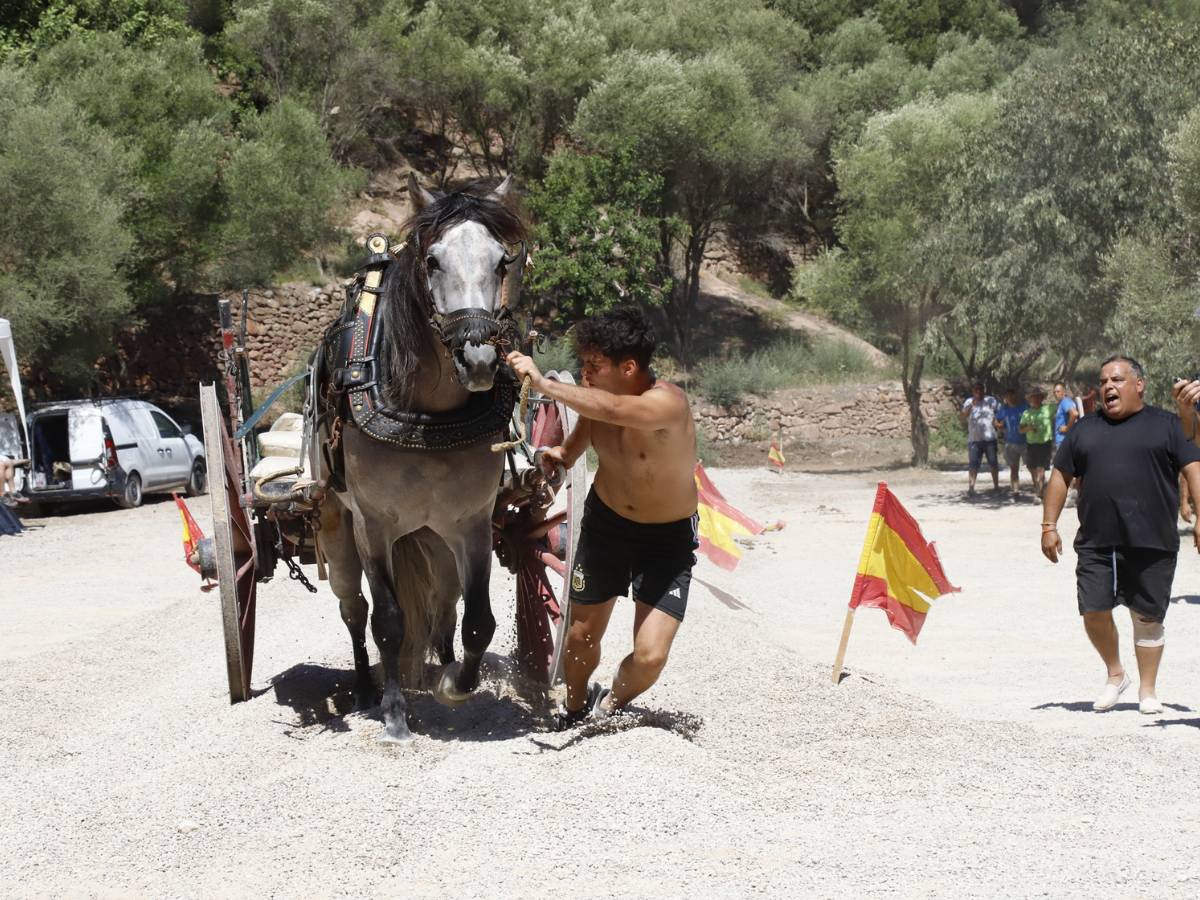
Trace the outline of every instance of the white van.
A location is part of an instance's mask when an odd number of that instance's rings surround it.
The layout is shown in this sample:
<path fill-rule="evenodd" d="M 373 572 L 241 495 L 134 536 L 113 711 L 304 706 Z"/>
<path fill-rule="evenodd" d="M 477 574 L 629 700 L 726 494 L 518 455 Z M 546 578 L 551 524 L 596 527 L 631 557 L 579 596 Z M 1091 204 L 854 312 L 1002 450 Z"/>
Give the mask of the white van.
<path fill-rule="evenodd" d="M 145 401 L 126 399 L 98 399 L 55 403 L 40 407 L 29 415 L 30 463 L 24 494 L 40 505 L 108 497 L 124 508 L 139 507 L 145 493 L 184 490 L 192 496 L 205 492 L 206 471 L 203 444 L 159 408 Z"/>

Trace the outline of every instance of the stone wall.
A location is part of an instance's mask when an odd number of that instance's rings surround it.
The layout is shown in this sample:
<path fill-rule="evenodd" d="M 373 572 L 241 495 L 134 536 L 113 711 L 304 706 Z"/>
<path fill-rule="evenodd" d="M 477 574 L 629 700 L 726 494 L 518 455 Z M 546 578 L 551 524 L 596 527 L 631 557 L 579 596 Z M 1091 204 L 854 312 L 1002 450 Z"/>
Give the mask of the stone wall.
<path fill-rule="evenodd" d="M 106 394 L 134 393 L 152 398 L 180 398 L 196 396 L 198 381 L 212 381 L 221 377 L 218 363 L 220 346 L 217 294 L 186 297 L 157 313 L 137 328 L 127 330 L 118 338 L 118 352 L 100 364 L 100 380 Z M 305 284 L 288 284 L 250 294 L 246 327 L 252 386 L 257 391 L 271 388 L 299 369 L 327 326 L 339 314 L 344 297 L 341 285 L 312 286 Z M 241 292 L 225 294 L 233 306 L 236 327 L 240 323 Z"/>
<path fill-rule="evenodd" d="M 782 425 L 785 445 L 808 444 L 830 439 L 855 436 L 904 438 L 910 435 L 909 411 L 900 382 L 894 381 L 867 385 L 826 385 L 780 391 L 768 397 L 750 397 L 735 407 L 727 408 L 700 401 L 694 405 L 697 424 L 713 443 L 736 446 L 743 443 L 765 441 Z M 923 385 L 922 410 L 927 422 L 932 424 L 944 411 L 956 412 L 961 401 L 946 382 L 932 381 Z"/>
<path fill-rule="evenodd" d="M 764 441 L 782 424 L 785 445 L 794 446 L 847 437 L 907 438 L 909 434 L 909 414 L 899 381 L 857 385 L 824 385 L 780 391 L 769 397 L 752 396 L 732 408 L 718 407 L 699 399 L 693 400 L 697 424 L 714 444 L 731 446 Z M 121 334 L 118 353 L 101 363 L 102 394 L 135 394 L 166 403 L 169 408 L 185 407 L 198 396 L 197 382 L 220 379 L 217 294 L 184 298 L 140 326 Z M 333 283 L 323 286 L 293 283 L 249 294 L 247 334 L 252 384 L 258 399 L 299 369 L 328 324 L 338 316 L 345 296 L 341 285 Z M 944 411 L 956 411 L 960 401 L 946 382 L 930 381 L 924 386 L 923 413 L 932 425 Z M 241 308 L 240 292 L 229 293 L 237 324 Z"/>
<path fill-rule="evenodd" d="M 251 366 L 252 385 L 256 388 L 270 388 L 301 369 L 326 328 L 340 313 L 344 300 L 344 290 L 340 284 L 331 284 L 320 287 L 292 284 L 265 291 L 261 296 L 250 298 L 247 332 L 247 344 Z"/>

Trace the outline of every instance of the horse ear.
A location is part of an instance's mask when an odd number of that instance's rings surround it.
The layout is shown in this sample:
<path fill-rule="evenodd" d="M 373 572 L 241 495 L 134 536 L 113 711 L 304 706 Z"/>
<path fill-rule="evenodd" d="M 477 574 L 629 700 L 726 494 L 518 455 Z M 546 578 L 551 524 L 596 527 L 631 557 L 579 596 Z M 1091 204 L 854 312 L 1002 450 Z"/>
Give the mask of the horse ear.
<path fill-rule="evenodd" d="M 510 173 L 487 195 L 487 199 L 497 202 L 502 202 L 508 193 L 512 185 L 513 177 Z"/>
<path fill-rule="evenodd" d="M 436 196 L 420 185 L 417 180 L 414 173 L 410 171 L 408 181 L 408 192 L 416 212 L 419 212 L 427 206 L 436 202 Z"/>

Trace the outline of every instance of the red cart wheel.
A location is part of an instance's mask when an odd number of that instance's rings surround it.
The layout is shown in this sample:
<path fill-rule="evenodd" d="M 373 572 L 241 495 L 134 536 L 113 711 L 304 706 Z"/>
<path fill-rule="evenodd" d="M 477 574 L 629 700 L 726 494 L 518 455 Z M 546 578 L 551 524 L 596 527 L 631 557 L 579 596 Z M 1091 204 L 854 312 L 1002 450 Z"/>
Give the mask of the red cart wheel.
<path fill-rule="evenodd" d="M 256 557 L 253 530 L 242 502 L 244 493 L 243 462 L 239 448 L 230 440 L 214 385 L 201 385 L 200 396 L 209 492 L 212 506 L 216 573 L 221 601 L 228 679 L 231 704 L 249 699 L 253 655 L 256 597 Z"/>
<path fill-rule="evenodd" d="M 542 510 L 533 502 L 499 511 L 497 547 L 501 560 L 517 575 L 517 659 L 519 670 L 528 678 L 551 687 L 561 675 L 561 651 L 569 618 L 568 596 L 575 549 L 577 545 L 587 486 L 587 458 L 583 455 L 566 474 L 552 505 Z M 527 438 L 534 448 L 559 446 L 575 426 L 578 415 L 563 404 L 543 398 L 537 402 Z M 575 383 L 570 373 L 550 372 L 547 376 L 568 383 Z"/>

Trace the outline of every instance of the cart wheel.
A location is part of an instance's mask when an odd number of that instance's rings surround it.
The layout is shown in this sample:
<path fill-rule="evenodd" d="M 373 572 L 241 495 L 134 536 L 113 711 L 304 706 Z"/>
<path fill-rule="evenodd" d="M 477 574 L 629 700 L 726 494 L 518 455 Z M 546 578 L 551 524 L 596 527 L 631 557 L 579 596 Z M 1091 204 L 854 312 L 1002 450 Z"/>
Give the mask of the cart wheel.
<path fill-rule="evenodd" d="M 554 504 L 543 519 L 528 524 L 517 571 L 517 656 L 521 671 L 551 687 L 561 678 L 561 652 L 569 619 L 569 589 L 574 555 L 578 542 L 587 484 L 587 462 L 584 454 L 567 473 Z M 536 446 L 559 446 L 577 423 L 577 414 L 559 402 L 542 402 L 537 405 L 529 432 L 530 444 Z M 547 376 L 572 385 L 575 381 L 568 372 L 550 372 Z"/>
<path fill-rule="evenodd" d="M 214 385 L 201 385 L 200 393 L 208 487 L 212 506 L 217 578 L 221 602 L 228 677 L 231 704 L 249 699 L 254 637 L 256 590 L 255 553 L 251 527 L 242 504 L 242 462 L 236 447 L 229 438 Z"/>

